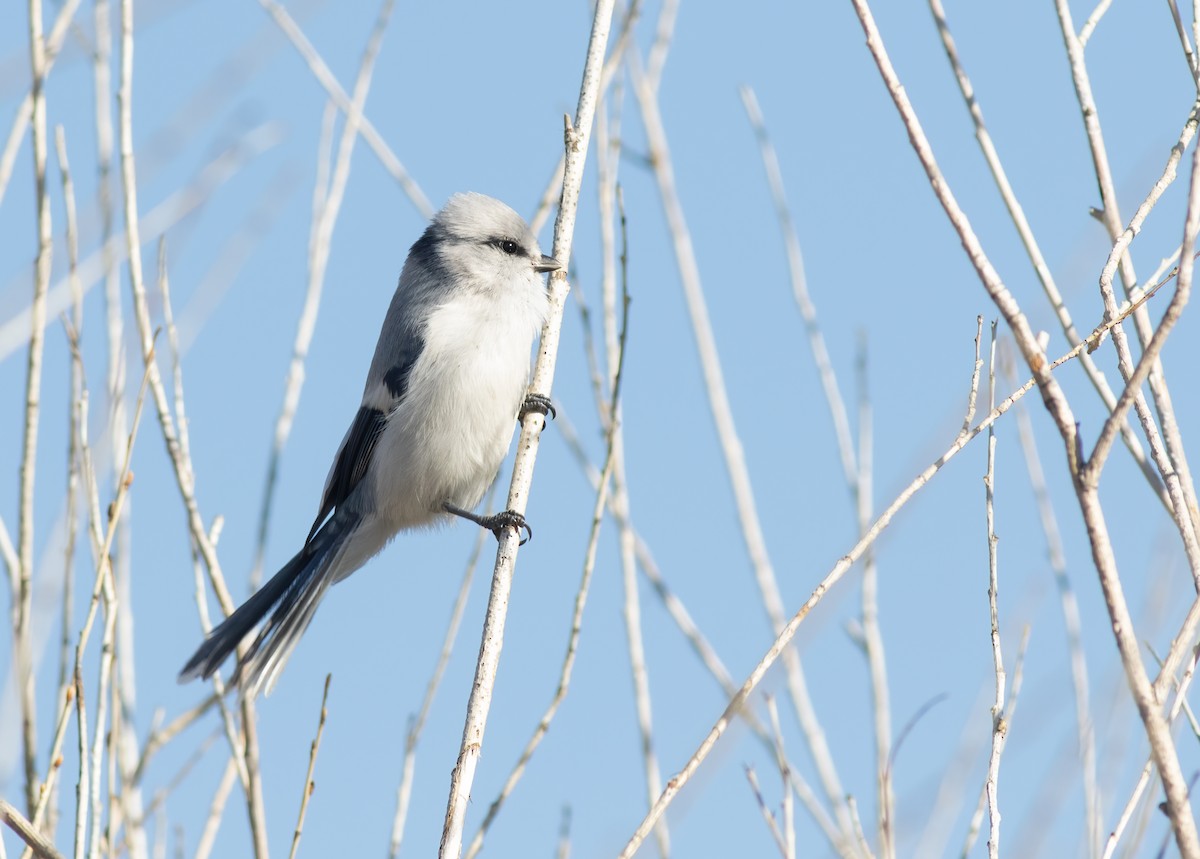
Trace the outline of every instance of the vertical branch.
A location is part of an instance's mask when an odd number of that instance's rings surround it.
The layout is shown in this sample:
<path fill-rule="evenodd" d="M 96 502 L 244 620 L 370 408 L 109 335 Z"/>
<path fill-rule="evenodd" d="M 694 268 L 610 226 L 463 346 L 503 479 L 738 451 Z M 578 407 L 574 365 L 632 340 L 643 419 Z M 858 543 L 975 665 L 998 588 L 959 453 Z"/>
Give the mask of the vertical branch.
<path fill-rule="evenodd" d="M 781 856 L 785 859 L 791 859 L 788 850 L 788 845 L 776 819 L 774 814 L 768 806 L 761 790 L 755 770 L 751 765 L 745 765 L 744 770 L 760 812 Z M 790 793 L 790 788 L 785 784 L 785 793 Z"/>
<path fill-rule="evenodd" d="M 79 427 L 84 386 L 82 356 L 80 350 L 83 322 L 83 292 L 78 273 L 78 237 L 75 193 L 68 160 L 64 130 L 60 124 L 56 129 L 56 147 L 62 183 L 66 224 L 66 239 L 72 306 L 70 322 L 64 319 L 71 355 L 71 364 L 68 395 L 68 426 L 66 524 L 66 545 L 64 553 L 59 667 L 58 682 L 64 708 L 69 709 L 73 701 L 75 687 L 71 657 L 71 631 L 73 618 L 74 570 L 79 511 L 80 471 Z M 56 799 L 50 799 L 50 833 L 53 837 L 57 825 L 58 805 Z"/>
<path fill-rule="evenodd" d="M 196 848 L 195 859 L 207 859 L 211 853 L 223 814 L 228 797 L 237 779 L 238 774 L 237 757 L 231 756 L 227 764 L 209 807 L 209 813 Z"/>
<path fill-rule="evenodd" d="M 113 491 L 118 491 L 120 476 L 118 470 L 121 459 L 121 441 L 128 433 L 129 420 L 126 402 L 126 346 L 119 270 L 119 238 L 114 233 L 116 219 L 113 184 L 114 135 L 112 117 L 111 57 L 112 53 L 111 8 L 108 0 L 95 0 L 94 29 L 93 82 L 94 86 L 97 178 L 101 228 L 100 254 L 103 273 L 107 350 L 106 391 L 107 395 L 106 420 L 110 445 L 111 483 Z M 128 518 L 120 520 L 117 540 L 119 572 L 119 580 L 127 582 L 129 578 L 130 542 Z"/>
<path fill-rule="evenodd" d="M 81 672 L 77 665 L 74 675 L 75 690 L 77 734 L 77 751 L 79 766 L 76 784 L 75 822 L 74 833 L 74 859 L 84 859 L 89 808 L 89 782 L 88 759 L 86 743 L 88 735 L 87 716 L 84 698 L 84 688 Z"/>
<path fill-rule="evenodd" d="M 1046 539 L 1048 559 L 1056 583 L 1066 636 L 1074 696 L 1078 752 L 1081 760 L 1087 836 L 1088 856 L 1098 855 L 1101 823 L 1100 799 L 1097 786 L 1095 734 L 1091 713 L 1087 662 L 1084 650 L 1079 607 L 1067 570 L 1061 535 L 1041 464 L 1028 410 L 1021 403 L 1016 412 L 1017 432 Z M 1005 363 L 1011 377 L 1012 366 L 1010 361 Z M 1015 378 L 1010 378 L 1010 384 L 1015 385 Z"/>
<path fill-rule="evenodd" d="M 1023 682 L 1024 661 L 1030 635 L 1030 627 L 1026 624 L 1019 643 L 1014 665 L 1011 687 L 1011 692 L 1007 697 L 1005 709 L 998 719 L 993 718 L 992 742 L 999 742 L 999 752 L 993 748 L 989 755 L 989 764 L 988 775 L 980 792 L 974 812 L 970 820 L 964 845 L 960 855 L 964 857 L 969 856 L 982 826 L 985 809 L 990 807 L 994 783 L 991 778 L 992 755 L 995 754 L 997 767 L 1016 711 L 1016 707 Z M 997 732 L 997 721 L 1004 730 Z M 991 854 L 991 846 L 989 841 L 989 857 Z"/>
<path fill-rule="evenodd" d="M 43 41 L 41 71 L 41 76 L 34 75 L 30 88 L 16 112 L 12 126 L 0 156 L 0 203 L 2 203 L 16 162 L 17 153 L 29 123 L 33 118 L 35 97 L 41 92 L 41 88 L 52 68 L 81 0 L 66 0 L 61 7 L 49 34 Z"/>
<path fill-rule="evenodd" d="M 986 786 L 990 826 L 988 844 L 989 859 L 998 859 L 999 853 L 1001 815 L 998 800 L 998 781 L 1000 758 L 1007 729 L 1004 713 L 1006 678 L 1002 655 L 998 616 L 998 538 L 996 534 L 994 513 L 996 436 L 994 425 L 988 429 L 987 469 L 984 477 L 989 579 L 988 595 L 990 616 L 990 632 L 995 680 L 995 695 L 991 710 L 992 724 L 992 742 Z M 989 352 L 988 401 L 989 411 L 995 407 L 995 370 L 997 322 L 993 320 L 991 327 L 991 344 Z"/>
<path fill-rule="evenodd" d="M 863 639 L 868 664 L 872 702 L 876 759 L 876 779 L 880 850 L 884 859 L 895 859 L 894 796 L 889 762 L 892 754 L 890 700 L 884 642 L 878 616 L 878 570 L 874 550 L 868 549 L 863 555 L 862 610 Z M 857 474 L 852 487 L 856 502 L 857 526 L 860 535 L 865 534 L 870 525 L 873 512 L 873 424 L 867 372 L 867 342 L 864 334 L 859 343 L 858 376 L 859 399 Z"/>
<path fill-rule="evenodd" d="M 630 522 L 630 504 L 624 459 L 624 422 L 619 402 L 613 399 L 608 417 L 614 455 L 612 504 L 617 513 L 619 546 L 624 597 L 623 613 L 644 771 L 647 808 L 662 790 L 661 774 L 653 743 L 652 703 L 643 641 L 634 534 Z M 609 372 L 608 389 L 614 392 L 624 356 L 624 325 L 618 323 L 627 313 L 628 279 L 628 254 L 627 225 L 622 191 L 616 176 L 621 153 L 619 117 L 614 120 L 611 148 L 607 145 L 607 129 L 601 124 L 597 159 L 600 182 L 600 204 L 605 248 L 603 288 L 605 342 Z M 670 852 L 669 831 L 664 821 L 655 831 L 660 856 L 666 858 Z M 621 243 L 618 260 L 612 256 L 613 202 L 616 201 Z M 617 302 L 616 265 L 620 268 L 622 302 Z"/>
<path fill-rule="evenodd" d="M 327 674 L 324 685 L 317 731 L 314 739 L 311 743 L 309 761 L 307 767 L 298 817 L 289 854 L 289 859 L 295 859 L 299 845 L 309 800 L 315 787 L 313 776 L 317 756 L 327 716 L 327 701 L 331 678 L 331 674 Z"/>
<path fill-rule="evenodd" d="M 513 529 L 506 529 L 500 538 L 477 666 L 466 715 L 462 742 L 452 778 L 439 854 L 442 859 L 456 859 L 460 854 L 465 815 L 479 756 L 498 665 L 518 543 Z M 567 117 L 565 133 L 566 157 L 562 195 L 554 231 L 553 254 L 565 265 L 569 262 L 584 167 L 601 80 L 601 72 L 608 43 L 614 0 L 597 0 L 574 124 Z M 542 332 L 530 390 L 537 393 L 549 394 L 553 380 L 565 300 L 569 289 L 564 272 L 550 274 L 549 316 Z M 523 513 L 532 480 L 542 416 L 529 412 L 522 422 L 506 508 Z"/>
<path fill-rule="evenodd" d="M 46 107 L 44 90 L 46 62 L 41 0 L 29 0 L 28 4 L 33 110 L 32 134 L 36 204 L 37 246 L 32 307 L 32 327 L 29 343 L 24 409 L 24 432 L 21 458 L 18 533 L 19 575 L 13 598 L 15 608 L 14 645 L 16 676 L 21 706 L 25 800 L 28 813 L 32 816 L 38 794 L 36 754 L 36 680 L 32 648 L 32 583 L 34 559 L 34 498 L 46 303 L 51 268 L 52 234 L 50 204 L 46 179 L 47 145 Z"/>
<path fill-rule="evenodd" d="M 784 240 L 790 278 L 795 302 L 803 320 L 810 348 L 834 426 L 836 440 L 847 485 L 854 494 L 858 472 L 848 415 L 824 337 L 818 321 L 816 308 L 809 294 L 801 247 L 785 192 L 779 158 L 771 141 L 754 89 L 743 85 L 740 93 L 749 121 L 759 143 L 761 156 L 777 218 Z"/>

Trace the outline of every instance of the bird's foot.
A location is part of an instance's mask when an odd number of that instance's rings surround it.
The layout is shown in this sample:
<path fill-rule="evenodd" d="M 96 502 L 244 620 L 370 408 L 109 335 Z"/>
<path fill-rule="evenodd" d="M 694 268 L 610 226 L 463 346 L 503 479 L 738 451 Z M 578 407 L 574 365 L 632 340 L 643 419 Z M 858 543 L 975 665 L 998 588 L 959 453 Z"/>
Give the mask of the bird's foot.
<path fill-rule="evenodd" d="M 530 393 L 523 402 L 518 413 L 518 418 L 521 422 L 528 413 L 537 413 L 544 416 L 548 415 L 552 419 L 556 417 L 556 411 L 550 398 L 544 395 L 535 393 Z M 547 422 L 543 420 L 543 430 Z"/>
<path fill-rule="evenodd" d="M 525 538 L 519 540 L 519 545 L 523 545 L 532 539 L 532 529 L 523 515 L 515 511 L 507 510 L 488 516 L 482 516 L 455 506 L 447 502 L 442 505 L 445 511 L 471 521 L 492 532 L 499 542 L 503 530 L 508 527 L 514 528 L 519 538 L 523 530 L 526 534 Z"/>

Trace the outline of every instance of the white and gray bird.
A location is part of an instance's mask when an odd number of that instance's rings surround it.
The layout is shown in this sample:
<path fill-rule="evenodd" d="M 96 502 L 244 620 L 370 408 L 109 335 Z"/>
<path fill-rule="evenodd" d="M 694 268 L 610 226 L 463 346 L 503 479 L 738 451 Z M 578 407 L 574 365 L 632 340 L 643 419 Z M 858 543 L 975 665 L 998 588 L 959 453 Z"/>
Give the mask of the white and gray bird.
<path fill-rule="evenodd" d="M 499 534 L 507 526 L 532 533 L 521 516 L 511 510 L 488 518 L 471 512 L 495 478 L 508 449 L 518 415 L 534 410 L 545 413 L 550 403 L 543 395 L 526 396 L 532 343 L 547 315 L 548 301 L 542 274 L 563 268 L 557 260 L 542 253 L 530 228 L 514 210 L 489 196 L 472 193 L 452 196 L 410 250 L 381 329 L 358 411 L 337 452 L 326 481 L 319 510 L 302 549 L 259 590 L 211 632 L 182 670 L 180 680 L 211 676 L 252 630 L 271 614 L 239 661 L 233 682 L 253 697 L 263 686 L 269 692 L 329 586 L 349 576 L 383 548 L 400 531 L 463 517 Z"/>

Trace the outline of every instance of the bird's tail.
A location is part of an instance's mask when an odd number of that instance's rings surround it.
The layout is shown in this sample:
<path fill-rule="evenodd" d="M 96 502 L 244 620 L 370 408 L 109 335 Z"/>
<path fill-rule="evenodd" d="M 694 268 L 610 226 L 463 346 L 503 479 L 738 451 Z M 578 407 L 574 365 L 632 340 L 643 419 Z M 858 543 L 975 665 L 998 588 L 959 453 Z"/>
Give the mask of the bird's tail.
<path fill-rule="evenodd" d="M 241 657 L 229 685 L 241 687 L 252 699 L 264 685 L 269 693 L 278 675 L 312 618 L 327 588 L 336 580 L 337 566 L 346 544 L 358 524 L 358 518 L 338 511 L 302 549 L 261 588 L 210 633 L 181 671 L 178 681 L 183 682 L 199 677 L 208 679 L 270 611 L 270 617 L 246 652 Z"/>

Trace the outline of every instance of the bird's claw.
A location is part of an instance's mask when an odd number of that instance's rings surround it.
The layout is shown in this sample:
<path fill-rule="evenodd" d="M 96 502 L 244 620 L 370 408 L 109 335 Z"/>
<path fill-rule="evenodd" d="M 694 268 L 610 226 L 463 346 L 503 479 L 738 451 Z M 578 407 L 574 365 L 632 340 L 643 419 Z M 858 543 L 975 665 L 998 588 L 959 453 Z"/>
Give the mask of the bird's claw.
<path fill-rule="evenodd" d="M 520 538 L 521 530 L 525 531 L 527 536 L 519 540 L 519 547 L 532 540 L 532 529 L 523 515 L 511 510 L 506 510 L 500 513 L 484 518 L 480 524 L 492 531 L 499 542 L 503 529 L 507 527 L 512 527 Z"/>
<path fill-rule="evenodd" d="M 536 393 L 529 393 L 521 405 L 518 417 L 521 422 L 528 413 L 535 412 L 544 416 L 548 415 L 552 419 L 556 418 L 556 410 L 548 396 Z M 547 422 L 543 420 L 543 430 Z"/>

